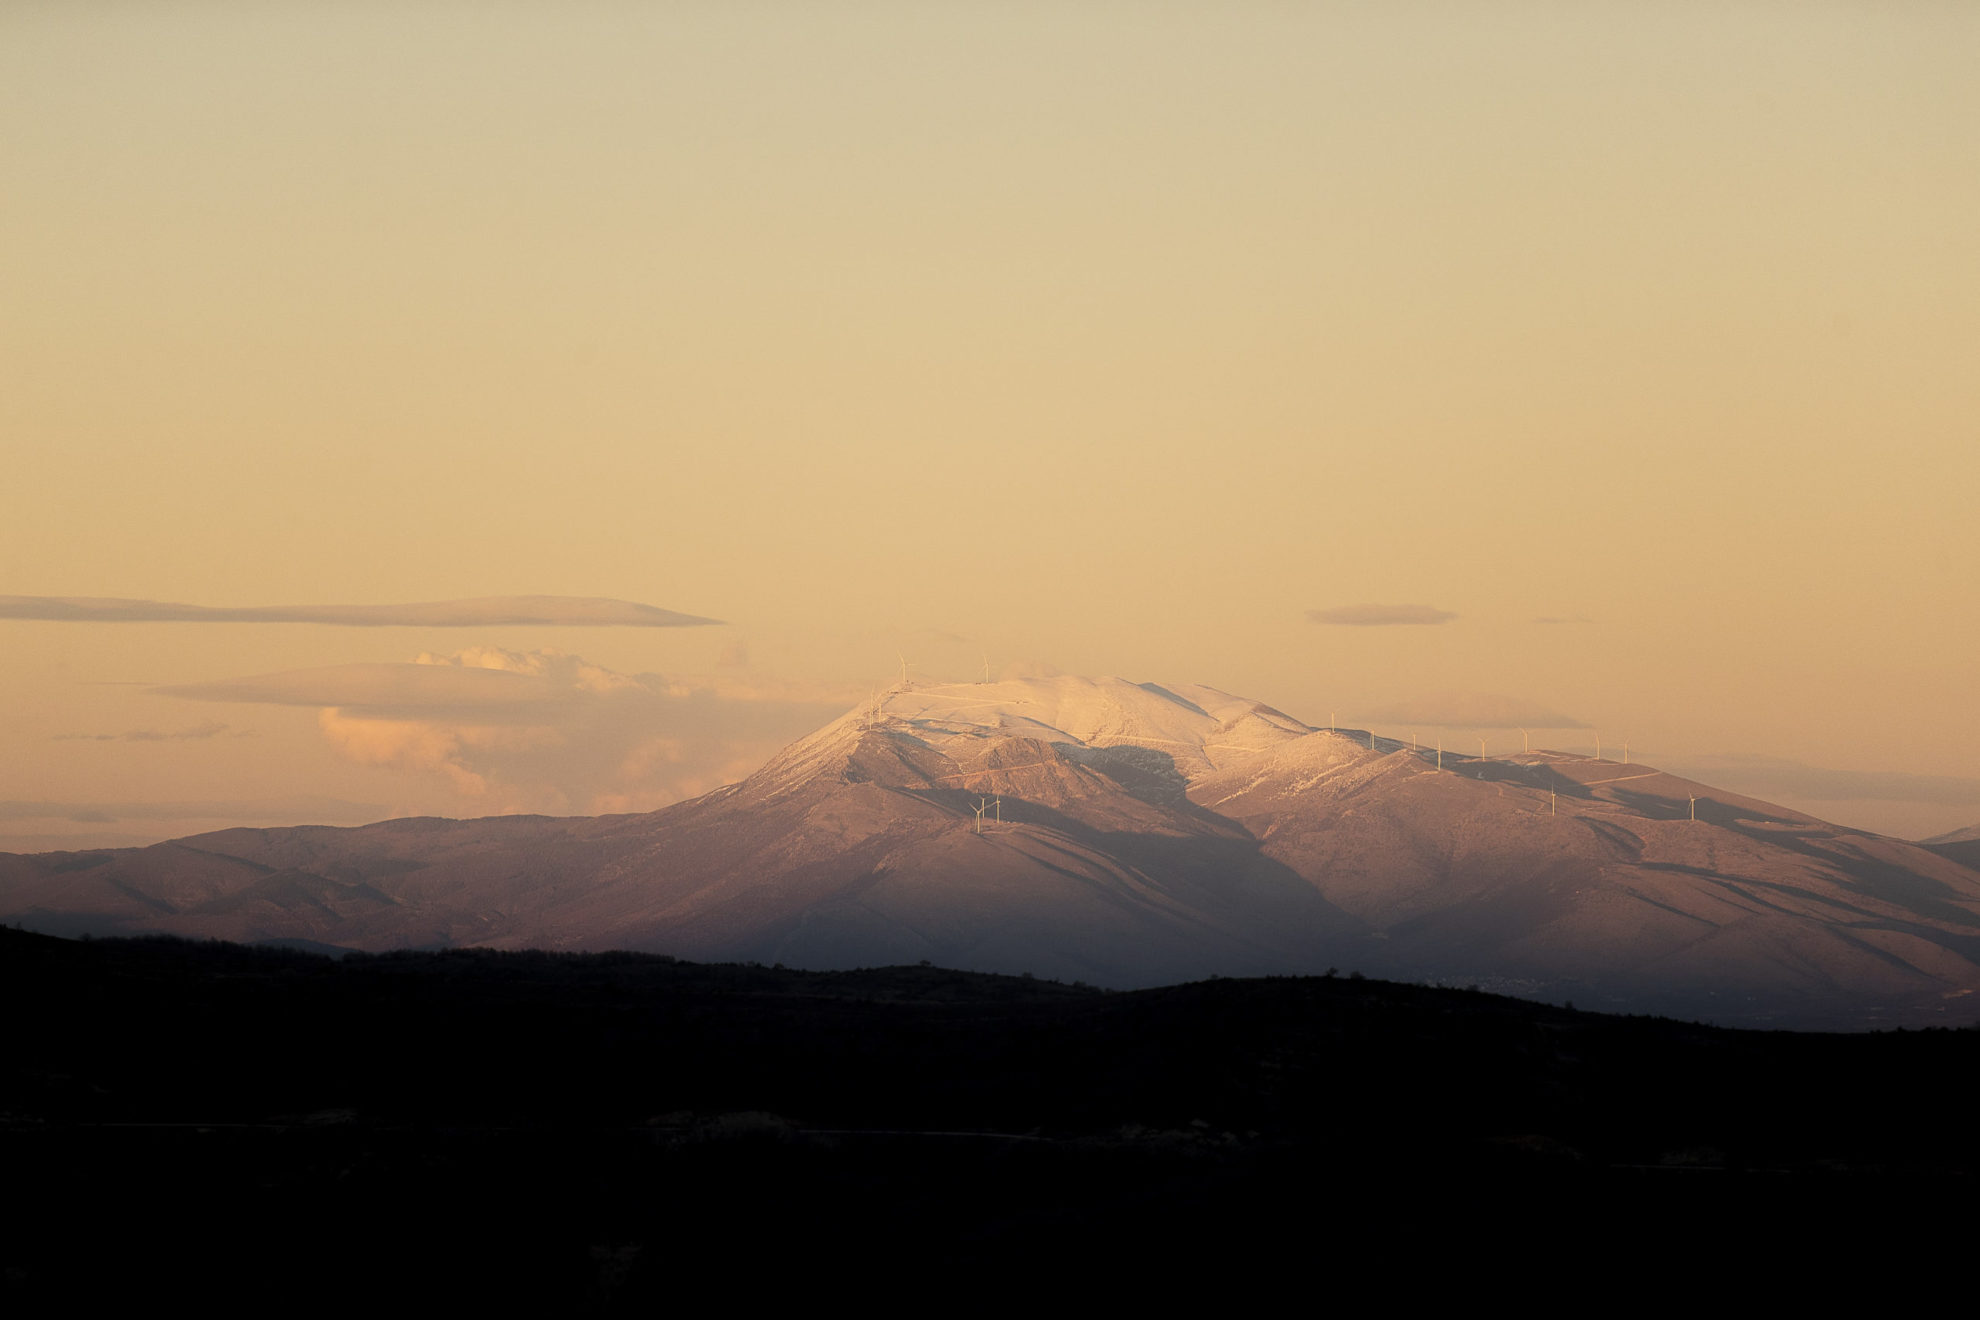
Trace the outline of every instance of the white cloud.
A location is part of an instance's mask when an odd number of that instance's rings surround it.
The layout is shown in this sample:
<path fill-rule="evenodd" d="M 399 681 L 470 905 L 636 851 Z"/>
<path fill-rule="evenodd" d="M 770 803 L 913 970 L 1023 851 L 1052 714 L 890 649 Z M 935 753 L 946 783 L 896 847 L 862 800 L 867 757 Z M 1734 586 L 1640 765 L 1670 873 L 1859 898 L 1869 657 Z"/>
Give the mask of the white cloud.
<path fill-rule="evenodd" d="M 620 673 L 568 653 L 476 647 L 449 654 L 421 654 L 414 663 L 337 666 L 159 689 L 160 694 L 212 701 L 270 702 L 319 708 L 319 726 L 330 745 L 352 762 L 441 776 L 475 812 L 603 812 L 653 809 L 741 778 L 783 746 L 843 712 L 860 693 L 781 683 L 734 664 L 708 679 Z"/>

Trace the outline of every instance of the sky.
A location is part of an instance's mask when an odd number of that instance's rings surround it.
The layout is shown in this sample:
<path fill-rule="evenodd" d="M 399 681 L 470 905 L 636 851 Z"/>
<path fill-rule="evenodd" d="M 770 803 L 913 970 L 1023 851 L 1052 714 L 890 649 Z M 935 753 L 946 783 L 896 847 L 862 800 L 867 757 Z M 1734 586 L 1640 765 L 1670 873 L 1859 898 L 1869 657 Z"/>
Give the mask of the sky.
<path fill-rule="evenodd" d="M 354 823 L 395 815 L 648 810 L 736 779 L 783 744 L 891 683 L 1058 671 L 1222 687 L 1304 718 L 1411 736 L 1621 754 L 1863 828 L 1915 838 L 1979 823 L 1980 477 L 1980 8 L 1966 3 L 758 3 L 9 4 L 0 16 L 0 849 L 133 844 L 231 824 Z"/>

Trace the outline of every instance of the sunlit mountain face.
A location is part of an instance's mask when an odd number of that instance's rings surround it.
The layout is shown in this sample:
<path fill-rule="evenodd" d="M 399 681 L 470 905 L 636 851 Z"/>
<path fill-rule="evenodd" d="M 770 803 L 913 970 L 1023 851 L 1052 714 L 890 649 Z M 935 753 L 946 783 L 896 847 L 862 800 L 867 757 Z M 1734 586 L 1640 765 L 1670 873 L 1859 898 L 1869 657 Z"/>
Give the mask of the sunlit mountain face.
<path fill-rule="evenodd" d="M 463 945 L 645 951 L 829 969 L 917 962 L 1129 987 L 1222 976 L 1340 971 L 1467 985 L 1603 1008 L 1803 1027 L 1963 1021 L 1980 975 L 1980 873 L 1941 852 L 1846 828 L 1629 762 L 1541 750 L 1478 758 L 1344 729 L 1315 728 L 1261 703 L 1210 688 L 1059 676 L 966 684 L 901 684 L 792 745 L 744 781 L 652 814 L 570 818 L 404 819 L 358 828 L 232 829 L 143 848 L 0 858 L 0 909 L 13 924 L 64 934 L 153 931 L 251 941 L 284 940 L 362 949 Z"/>

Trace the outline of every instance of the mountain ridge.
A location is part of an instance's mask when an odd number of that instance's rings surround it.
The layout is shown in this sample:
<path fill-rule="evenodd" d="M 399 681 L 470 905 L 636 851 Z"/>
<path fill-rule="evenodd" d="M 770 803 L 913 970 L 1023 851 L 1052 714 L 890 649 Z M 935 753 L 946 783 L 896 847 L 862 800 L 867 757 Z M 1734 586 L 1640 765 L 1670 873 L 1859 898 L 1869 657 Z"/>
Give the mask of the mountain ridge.
<path fill-rule="evenodd" d="M 1321 972 L 1331 967 L 1735 1022 L 1821 1026 L 1960 1020 L 1980 982 L 1980 874 L 1933 850 L 1851 829 L 1639 765 L 1548 751 L 1482 758 L 1425 749 L 1360 730 L 1317 729 L 1262 703 L 1203 686 L 1058 677 L 895 687 L 790 745 L 745 780 L 652 813 L 599 817 L 416 818 L 367 826 L 226 830 L 121 852 L 0 856 L 0 917 L 51 933 L 169 933 L 237 939 L 302 939 L 367 949 L 457 945 L 635 950 L 824 968 L 920 962 L 1132 987 L 1226 975 Z"/>

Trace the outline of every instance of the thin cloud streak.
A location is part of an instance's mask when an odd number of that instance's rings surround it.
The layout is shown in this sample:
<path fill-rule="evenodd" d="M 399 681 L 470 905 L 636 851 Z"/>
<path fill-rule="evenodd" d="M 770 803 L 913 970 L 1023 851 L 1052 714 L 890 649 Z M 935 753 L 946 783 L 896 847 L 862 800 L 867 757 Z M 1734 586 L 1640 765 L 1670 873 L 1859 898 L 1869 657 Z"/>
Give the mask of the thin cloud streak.
<path fill-rule="evenodd" d="M 163 731 L 147 729 L 130 730 L 118 733 L 82 734 L 75 733 L 53 735 L 52 741 L 143 742 L 160 742 L 190 740 L 206 740 L 229 732 L 231 726 L 225 723 L 214 721 L 177 731 Z M 248 736 L 249 730 L 235 731 L 233 737 Z"/>
<path fill-rule="evenodd" d="M 155 622 L 236 623 L 294 623 L 364 627 L 607 626 L 644 627 L 683 627 L 718 625 L 723 621 L 610 598 L 558 596 L 502 596 L 388 605 L 367 604 L 219 607 L 123 598 L 15 596 L 0 596 L 0 619 L 110 623 Z"/>
<path fill-rule="evenodd" d="M 1368 603 L 1327 609 L 1311 609 L 1306 612 L 1306 618 L 1312 623 L 1331 626 L 1354 626 L 1361 627 L 1439 625 L 1459 617 L 1455 613 L 1422 604 L 1405 604 L 1393 605 Z"/>
<path fill-rule="evenodd" d="M 366 823 L 380 819 L 387 810 L 384 806 L 328 797 L 296 796 L 254 800 L 170 801 L 154 802 L 73 802 L 18 800 L 0 801 L 0 821 L 37 820 L 59 820 L 88 823 L 148 820 L 203 820 L 226 819 L 267 823 Z"/>
<path fill-rule="evenodd" d="M 465 667 L 424 657 L 420 663 L 353 663 L 201 683 L 153 687 L 153 694 L 202 701 L 342 708 L 353 718 L 385 719 L 424 718 L 470 718 L 489 723 L 535 722 L 554 719 L 571 698 L 572 688 L 537 674 L 490 667 Z"/>

